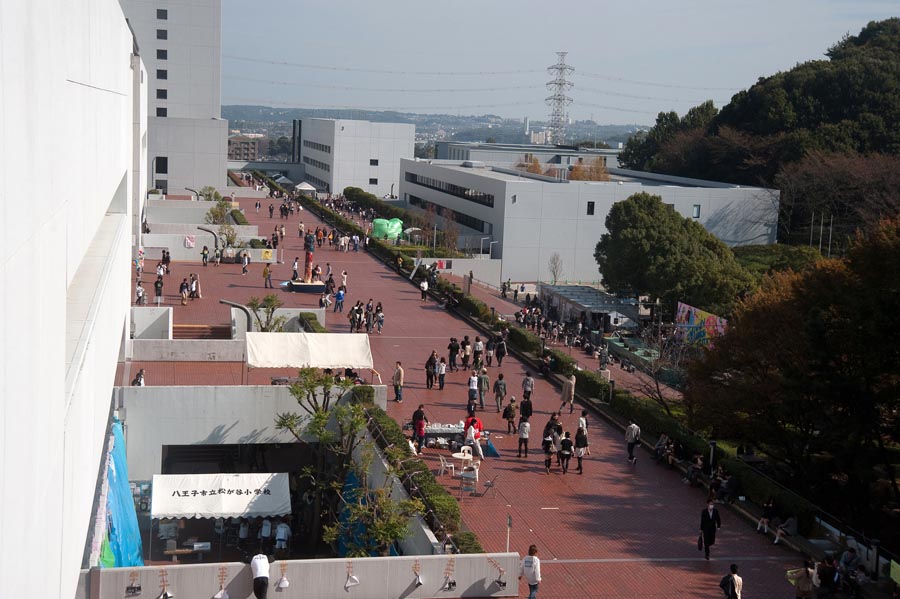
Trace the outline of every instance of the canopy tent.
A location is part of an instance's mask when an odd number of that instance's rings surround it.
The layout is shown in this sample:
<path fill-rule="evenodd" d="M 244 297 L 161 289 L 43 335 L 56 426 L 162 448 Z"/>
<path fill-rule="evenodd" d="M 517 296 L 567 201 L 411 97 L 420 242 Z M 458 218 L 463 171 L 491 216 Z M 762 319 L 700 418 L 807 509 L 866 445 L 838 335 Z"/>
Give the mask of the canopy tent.
<path fill-rule="evenodd" d="M 291 513 L 291 506 L 288 473 L 260 473 L 220 474 L 153 475 L 151 502 L 151 518 L 219 518 L 287 515 Z"/>
<path fill-rule="evenodd" d="M 312 185 L 306 182 L 302 182 L 294 186 L 295 191 L 306 192 L 315 192 L 316 188 Z"/>
<path fill-rule="evenodd" d="M 373 368 L 373 359 L 367 335 L 351 335 L 331 333 L 268 333 L 248 332 L 246 336 L 248 366 L 256 368 L 300 368 L 304 367 L 323 368 Z"/>

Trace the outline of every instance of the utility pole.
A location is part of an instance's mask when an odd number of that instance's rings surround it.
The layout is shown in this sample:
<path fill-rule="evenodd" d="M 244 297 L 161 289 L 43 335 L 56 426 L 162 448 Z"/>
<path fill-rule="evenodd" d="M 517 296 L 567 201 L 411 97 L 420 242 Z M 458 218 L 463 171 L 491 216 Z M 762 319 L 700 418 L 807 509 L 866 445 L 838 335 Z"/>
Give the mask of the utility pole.
<path fill-rule="evenodd" d="M 574 100 L 566 94 L 575 85 L 567 78 L 574 72 L 574 68 L 566 64 L 567 52 L 557 52 L 557 63 L 547 68 L 548 73 L 554 78 L 545 85 L 553 93 L 544 100 L 551 107 L 550 122 L 551 143 L 560 144 L 565 143 L 565 128 L 567 124 L 567 107 Z"/>

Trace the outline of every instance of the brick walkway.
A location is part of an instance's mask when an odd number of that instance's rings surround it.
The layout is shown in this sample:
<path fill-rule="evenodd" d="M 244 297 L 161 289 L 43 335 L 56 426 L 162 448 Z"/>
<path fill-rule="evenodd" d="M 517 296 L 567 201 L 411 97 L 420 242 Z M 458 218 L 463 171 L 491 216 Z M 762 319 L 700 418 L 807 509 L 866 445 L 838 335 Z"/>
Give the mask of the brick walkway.
<path fill-rule="evenodd" d="M 502 457 L 486 460 L 481 471 L 482 480 L 499 475 L 496 495 L 462 498 L 463 520 L 489 551 L 505 550 L 507 514 L 513 518 L 510 548 L 523 554 L 531 542 L 539 545 L 544 575 L 540 598 L 712 598 L 722 596 L 717 584 L 732 562 L 739 563 L 745 586 L 744 598 L 793 598 L 793 588 L 784 581 L 784 571 L 797 565 L 800 556 L 773 545 L 727 509 L 722 509 L 723 526 L 710 562 L 703 560 L 695 545 L 705 494 L 682 484 L 678 475 L 652 463 L 644 452 L 634 467 L 627 465 L 621 432 L 595 419 L 591 421 L 591 456 L 585 459 L 585 475 L 542 474 L 542 454 L 534 450 L 526 460 L 515 458 L 515 439 L 507 436 L 500 415 L 490 410 L 481 415 Z M 365 253 L 337 253 L 325 247 L 315 253 L 318 263 L 331 262 L 336 274 L 345 268 L 349 272 L 347 305 L 372 298 L 385 304 L 385 334 L 370 336 L 375 365 L 387 383 L 396 360 L 404 362 L 407 382 L 403 404 L 390 403 L 388 412 L 399 421 L 408 419 L 418 404 L 423 402 L 431 422 L 454 422 L 464 418 L 466 372 L 448 374 L 445 390 L 426 390 L 423 364 L 432 349 L 445 356 L 449 337 L 479 334 L 432 302 L 420 302 L 418 290 Z M 251 264 L 249 276 L 241 276 L 239 264 L 204 268 L 197 263 L 174 263 L 174 282 L 191 272 L 200 272 L 204 298 L 182 308 L 172 295 L 167 305 L 175 305 L 175 323 L 228 323 L 228 308 L 217 303 L 219 297 L 239 301 L 264 294 L 260 264 Z M 130 369 L 146 368 L 149 385 L 242 384 L 240 363 L 134 363 Z M 274 266 L 275 283 L 290 277 L 290 261 L 301 254 L 297 230 L 298 215 L 287 222 L 254 213 L 253 199 L 240 200 L 251 224 L 259 224 L 261 235 L 270 234 L 275 225 L 285 222 L 287 233 L 286 264 Z M 558 407 L 558 391 L 537 376 L 532 437 L 538 437 L 551 411 Z M 524 367 L 509 357 L 501 367 L 490 368 L 491 382 L 502 370 L 512 393 L 518 398 Z M 317 296 L 278 292 L 288 307 L 317 305 Z M 338 333 L 347 330 L 346 316 L 328 312 L 327 328 Z M 278 371 L 256 370 L 249 374 L 250 384 L 266 384 Z M 573 415 L 562 415 L 564 429 L 574 432 L 579 410 Z M 303 221 L 314 228 L 318 221 L 303 211 Z M 437 470 L 437 451 L 424 456 Z M 443 480 L 456 493 L 456 483 L 448 476 Z M 177 291 L 177 282 L 167 283 L 169 293 Z M 156 262 L 147 260 L 148 272 Z"/>

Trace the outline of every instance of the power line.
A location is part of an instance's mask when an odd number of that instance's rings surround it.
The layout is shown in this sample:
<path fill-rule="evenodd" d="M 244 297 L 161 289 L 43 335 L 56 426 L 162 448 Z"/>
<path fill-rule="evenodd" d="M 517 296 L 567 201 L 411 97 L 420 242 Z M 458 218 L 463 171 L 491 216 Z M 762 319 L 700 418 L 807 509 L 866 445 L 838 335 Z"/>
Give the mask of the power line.
<path fill-rule="evenodd" d="M 527 85 L 485 88 L 445 88 L 423 89 L 397 88 L 373 88 L 320 84 L 290 81 L 279 81 L 253 78 L 234 75 L 224 75 L 224 78 L 250 82 L 277 85 L 348 91 L 385 92 L 420 93 L 453 93 L 476 92 L 487 92 L 543 88 L 543 85 Z"/>
<path fill-rule="evenodd" d="M 585 72 L 580 72 L 580 75 L 586 77 L 619 82 L 632 84 L 666 88 L 691 90 L 714 91 L 737 91 L 742 88 L 711 87 L 691 86 L 661 83 L 629 79 L 600 74 Z"/>
<path fill-rule="evenodd" d="M 475 75 L 508 75 L 543 72 L 543 69 L 531 69 L 496 71 L 411 71 L 346 67 L 279 61 L 223 54 L 223 58 L 247 62 L 269 64 L 279 66 L 284 66 L 317 70 L 366 73 L 381 74 L 412 75 L 456 76 Z"/>
<path fill-rule="evenodd" d="M 637 95 L 618 92 L 609 91 L 596 88 L 586 87 L 578 85 L 578 92 L 586 92 L 625 98 L 646 100 L 672 102 L 685 102 L 699 104 L 704 102 L 711 98 L 700 100 L 690 100 L 682 98 L 676 98 L 649 96 Z M 723 102 L 713 99 L 718 105 Z"/>
<path fill-rule="evenodd" d="M 497 108 L 543 104 L 541 100 L 493 104 L 460 105 L 448 106 L 429 106 L 407 107 L 392 106 L 388 107 L 340 105 L 332 104 L 325 105 L 305 104 L 301 105 L 257 99 L 239 98 L 230 98 L 227 103 L 239 103 L 245 105 L 272 106 L 295 109 L 326 109 L 366 111 L 392 111 L 397 112 L 423 110 L 444 110 L 455 111 L 476 108 Z"/>
<path fill-rule="evenodd" d="M 553 143 L 561 144 L 565 142 L 565 128 L 568 116 L 566 107 L 572 103 L 573 99 L 567 95 L 567 91 L 573 87 L 573 83 L 566 78 L 574 72 L 574 67 L 566 64 L 567 52 L 557 52 L 557 63 L 547 68 L 548 73 L 552 75 L 553 79 L 545 85 L 554 93 L 544 100 L 551 107 L 550 122 L 550 130 Z"/>

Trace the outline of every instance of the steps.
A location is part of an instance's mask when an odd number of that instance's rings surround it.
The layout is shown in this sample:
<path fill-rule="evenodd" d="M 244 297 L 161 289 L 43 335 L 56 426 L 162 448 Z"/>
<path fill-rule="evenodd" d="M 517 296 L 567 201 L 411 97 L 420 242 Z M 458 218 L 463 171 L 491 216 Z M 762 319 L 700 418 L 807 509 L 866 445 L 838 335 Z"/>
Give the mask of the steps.
<path fill-rule="evenodd" d="M 231 325 L 181 324 L 173 325 L 173 339 L 177 340 L 194 339 L 218 339 L 227 340 L 231 339 Z"/>

